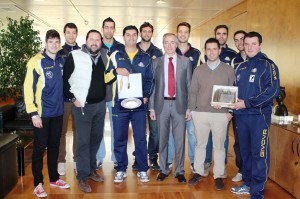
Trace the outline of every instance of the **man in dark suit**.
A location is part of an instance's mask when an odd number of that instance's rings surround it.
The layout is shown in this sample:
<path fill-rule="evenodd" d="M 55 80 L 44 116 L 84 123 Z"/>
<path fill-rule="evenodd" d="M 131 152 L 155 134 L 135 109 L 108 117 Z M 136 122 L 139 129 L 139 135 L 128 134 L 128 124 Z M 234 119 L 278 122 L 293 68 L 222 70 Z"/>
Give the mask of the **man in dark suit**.
<path fill-rule="evenodd" d="M 170 128 L 170 124 L 172 125 L 175 148 L 176 165 L 175 170 L 175 176 L 180 183 L 186 183 L 186 180 L 184 176 L 184 146 L 185 140 L 186 120 L 191 120 L 190 112 L 188 108 L 188 92 L 191 81 L 192 73 L 192 69 L 191 64 L 188 58 L 176 54 L 176 50 L 178 43 L 177 36 L 171 33 L 166 33 L 163 37 L 163 46 L 165 51 L 165 55 L 156 59 L 153 61 L 154 81 L 154 89 L 149 101 L 150 118 L 153 120 L 157 120 L 159 139 L 159 156 L 161 172 L 159 174 L 157 178 L 158 181 L 162 181 L 170 174 L 170 170 L 167 165 L 168 151 L 168 144 Z"/>

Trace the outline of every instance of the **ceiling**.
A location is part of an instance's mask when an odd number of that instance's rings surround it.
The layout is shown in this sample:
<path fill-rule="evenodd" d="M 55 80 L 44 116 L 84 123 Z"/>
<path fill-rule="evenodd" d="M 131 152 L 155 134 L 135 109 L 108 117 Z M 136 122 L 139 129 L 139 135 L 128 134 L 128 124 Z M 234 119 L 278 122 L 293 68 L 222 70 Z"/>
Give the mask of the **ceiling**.
<path fill-rule="evenodd" d="M 74 22 L 78 27 L 79 31 L 79 35 L 85 35 L 89 29 L 96 29 L 100 30 L 103 20 L 108 17 L 112 17 L 116 23 L 116 32 L 115 36 L 121 36 L 123 28 L 127 25 L 136 25 L 138 28 L 145 21 L 149 22 L 155 27 L 154 36 L 160 36 L 167 32 L 176 32 L 176 28 L 177 24 L 183 21 L 189 22 L 193 29 L 219 13 L 241 2 L 243 0 L 163 0 L 166 2 L 160 4 L 155 0 L 0 0 L 0 20 L 5 24 L 7 17 L 18 19 L 22 16 L 30 16 L 31 19 L 34 19 L 34 28 L 40 31 L 40 35 L 45 35 L 46 30 L 54 28 L 62 34 L 64 25 L 69 22 Z"/>

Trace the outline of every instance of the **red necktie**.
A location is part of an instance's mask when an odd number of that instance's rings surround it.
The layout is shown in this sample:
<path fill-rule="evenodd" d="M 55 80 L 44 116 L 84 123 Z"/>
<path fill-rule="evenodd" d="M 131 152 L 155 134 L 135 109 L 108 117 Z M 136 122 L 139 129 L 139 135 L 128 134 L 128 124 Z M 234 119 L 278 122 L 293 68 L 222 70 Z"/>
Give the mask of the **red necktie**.
<path fill-rule="evenodd" d="M 174 67 L 172 61 L 173 57 L 169 57 L 168 70 L 168 93 L 170 97 L 174 97 L 175 93 L 175 82 Z"/>

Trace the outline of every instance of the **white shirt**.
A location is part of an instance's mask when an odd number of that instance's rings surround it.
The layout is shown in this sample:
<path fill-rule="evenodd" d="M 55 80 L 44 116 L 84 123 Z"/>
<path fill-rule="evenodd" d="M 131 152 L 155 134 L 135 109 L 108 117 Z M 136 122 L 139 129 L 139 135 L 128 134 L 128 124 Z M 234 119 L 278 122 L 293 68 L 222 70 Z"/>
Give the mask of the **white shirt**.
<path fill-rule="evenodd" d="M 164 63 L 164 82 L 165 86 L 164 93 L 164 97 L 170 97 L 168 93 L 168 71 L 169 57 L 173 57 L 172 61 L 174 68 L 174 72 L 175 94 L 173 97 L 176 97 L 176 73 L 177 59 L 177 55 L 176 53 L 172 56 L 168 56 L 170 55 L 165 54 Z"/>

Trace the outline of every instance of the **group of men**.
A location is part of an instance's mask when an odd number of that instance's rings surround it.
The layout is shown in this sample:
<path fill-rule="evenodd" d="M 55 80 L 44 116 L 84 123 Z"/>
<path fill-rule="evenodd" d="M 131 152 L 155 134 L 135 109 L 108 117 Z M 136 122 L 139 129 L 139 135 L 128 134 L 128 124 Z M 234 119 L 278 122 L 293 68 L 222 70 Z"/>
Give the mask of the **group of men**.
<path fill-rule="evenodd" d="M 214 151 L 214 166 L 213 170 L 216 190 L 224 189 L 223 178 L 227 178 L 226 167 L 227 159 L 229 122 L 233 118 L 235 141 L 236 163 L 239 170 L 233 181 L 244 180 L 244 184 L 230 189 L 235 194 L 251 194 L 251 198 L 263 198 L 269 163 L 269 155 L 268 134 L 273 100 L 278 94 L 279 82 L 278 69 L 273 62 L 260 52 L 262 37 L 256 32 L 237 31 L 233 36 L 239 54 L 227 47 L 228 29 L 227 25 L 220 25 L 215 28 L 215 38 L 208 39 L 205 43 L 203 55 L 188 43 L 191 27 L 186 21 L 177 25 L 177 34 L 167 33 L 163 36 L 164 55 L 151 41 L 154 29 L 148 21 L 141 25 L 140 31 L 132 25 L 126 26 L 123 30 L 124 45 L 114 39 L 115 21 L 109 17 L 103 21 L 101 32 L 91 29 L 86 36 L 86 43 L 80 48 L 76 42 L 78 31 L 75 24 L 69 22 L 64 28 L 66 43 L 60 50 L 60 34 L 55 30 L 47 31 L 44 51 L 28 61 L 24 87 L 24 94 L 27 112 L 31 114 L 34 127 L 34 145 L 32 161 L 32 168 L 34 179 L 34 192 L 39 198 L 48 196 L 43 187 L 43 153 L 47 148 L 47 160 L 50 185 L 61 188 L 70 188 L 69 184 L 58 178 L 66 174 L 66 134 L 69 115 L 73 117 L 73 142 L 74 164 L 80 190 L 84 192 L 92 192 L 88 179 L 103 183 L 104 177 L 96 172 L 102 165 L 105 155 L 105 142 L 103 138 L 105 113 L 108 108 L 111 128 L 111 156 L 116 172 L 114 183 L 122 183 L 127 175 L 128 160 L 127 147 L 129 122 L 132 127 L 135 146 L 135 162 L 133 166 L 141 183 L 150 181 L 147 171 L 149 169 L 148 158 L 152 170 L 159 170 L 156 181 L 162 181 L 170 175 L 174 156 L 175 156 L 174 174 L 179 183 L 186 183 L 184 167 L 185 141 L 186 129 L 188 140 L 188 154 L 193 175 L 187 184 L 195 185 L 209 174 L 209 170 L 212 160 L 212 151 Z M 117 76 L 128 76 L 135 73 L 140 74 L 142 82 L 142 106 L 135 110 L 124 110 L 121 106 Z M 213 85 L 237 86 L 239 98 L 231 110 L 218 105 L 210 106 Z M 147 115 L 149 124 L 149 139 L 147 147 L 146 127 Z M 139 32 L 141 37 L 141 42 L 137 43 Z"/>

